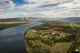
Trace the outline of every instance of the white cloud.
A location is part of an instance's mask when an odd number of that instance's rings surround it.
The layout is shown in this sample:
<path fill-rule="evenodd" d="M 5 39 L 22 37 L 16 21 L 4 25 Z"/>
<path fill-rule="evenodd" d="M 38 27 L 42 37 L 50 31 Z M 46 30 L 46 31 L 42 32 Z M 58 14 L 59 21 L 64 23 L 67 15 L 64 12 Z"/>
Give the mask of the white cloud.
<path fill-rule="evenodd" d="M 11 8 L 15 7 L 15 5 L 11 0 L 0 0 L 0 9 L 4 9 L 2 10 Z"/>
<path fill-rule="evenodd" d="M 3 12 L 4 10 L 5 9 L 0 9 L 0 12 Z"/>
<path fill-rule="evenodd" d="M 5 15 L 5 14 L 1 16 L 4 16 L 4 17 L 18 17 L 18 16 L 28 16 L 28 17 L 67 17 L 67 16 L 80 16 L 80 0 L 24 0 L 25 2 L 29 2 L 29 4 L 24 4 L 17 7 L 16 7 L 17 9 L 22 9 L 22 10 L 25 10 L 27 11 L 30 10 L 35 12 L 30 12 L 29 14 L 28 12 L 19 12 L 19 13 L 13 13 L 13 14 Z M 5 2 L 6 0 L 2 0 L 0 1 L 0 10 L 4 10 L 4 9 L 10 9 L 10 8 L 14 8 L 15 7 L 15 4 L 11 0 L 8 0 L 9 1 L 9 3 L 7 3 Z M 36 11 L 36 12 L 35 11 Z M 58 15 L 58 16 L 57 16 Z"/>
<path fill-rule="evenodd" d="M 47 4 L 56 3 L 60 3 L 65 2 L 72 1 L 74 0 L 23 0 L 26 1 L 32 3 L 30 2 L 35 2 L 41 4 Z"/>
<path fill-rule="evenodd" d="M 31 5 L 24 4 L 18 7 L 16 7 L 16 8 L 28 10 L 35 10 L 36 6 L 37 7 L 34 3 L 34 5 L 30 4 Z"/>
<path fill-rule="evenodd" d="M 27 9 L 34 10 L 48 10 L 53 9 L 54 10 L 59 9 L 63 9 L 64 11 L 65 8 L 69 10 L 72 8 L 75 8 L 80 6 L 80 0 L 24 0 L 25 2 L 29 2 L 29 4 L 25 4 L 20 7 L 21 8 L 25 9 L 23 8 Z M 34 2 L 36 4 L 31 4 L 31 2 Z"/>
<path fill-rule="evenodd" d="M 15 6 L 15 5 L 11 0 L 9 4 L 9 5 L 12 10 Z"/>
<path fill-rule="evenodd" d="M 23 12 L 16 12 L 14 13 L 0 13 L 0 19 L 8 18 L 12 18 L 21 17 L 27 17 L 27 13 Z"/>
<path fill-rule="evenodd" d="M 76 14 L 73 12 L 71 12 L 68 10 L 60 12 L 61 11 L 57 12 L 54 12 L 53 10 L 51 11 L 45 11 L 37 12 L 33 12 L 27 13 L 27 17 L 35 17 L 39 18 L 37 17 L 42 18 L 60 18 L 71 17 L 75 17 L 79 16 L 80 18 L 80 14 Z"/>

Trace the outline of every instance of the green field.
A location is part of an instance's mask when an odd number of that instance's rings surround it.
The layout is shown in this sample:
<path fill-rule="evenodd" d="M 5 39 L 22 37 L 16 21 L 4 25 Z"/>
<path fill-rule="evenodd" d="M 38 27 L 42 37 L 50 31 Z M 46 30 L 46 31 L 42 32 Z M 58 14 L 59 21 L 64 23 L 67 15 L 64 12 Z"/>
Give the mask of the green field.
<path fill-rule="evenodd" d="M 17 26 L 23 24 L 28 24 L 28 22 L 0 22 L 0 30 L 2 30 L 10 27 Z"/>
<path fill-rule="evenodd" d="M 51 21 L 52 22 L 45 22 L 41 25 L 36 26 L 31 28 L 26 31 L 25 35 L 25 39 L 26 51 L 29 53 L 66 53 L 67 51 L 70 47 L 76 36 L 80 30 L 80 25 L 76 24 L 71 24 L 71 25 L 68 23 L 55 23 Z"/>
<path fill-rule="evenodd" d="M 29 53 L 54 53 L 52 52 L 56 53 L 60 53 L 59 52 L 63 53 L 67 51 L 70 46 L 71 46 L 72 42 L 59 42 L 55 44 L 53 41 L 53 40 L 48 39 L 44 38 L 41 38 L 39 34 L 37 32 L 33 32 L 32 29 L 28 29 L 30 30 L 27 30 L 27 35 L 26 33 L 25 37 L 26 51 Z M 28 39 L 29 37 L 29 41 Z M 34 38 L 34 39 L 33 40 L 33 38 Z M 60 48 L 62 49 L 59 49 Z"/>

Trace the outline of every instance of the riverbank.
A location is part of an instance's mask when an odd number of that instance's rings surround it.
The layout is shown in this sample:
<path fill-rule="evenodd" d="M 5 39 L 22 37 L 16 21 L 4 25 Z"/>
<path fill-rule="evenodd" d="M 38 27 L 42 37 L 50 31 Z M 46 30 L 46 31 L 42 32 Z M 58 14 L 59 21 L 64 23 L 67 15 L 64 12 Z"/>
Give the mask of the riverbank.
<path fill-rule="evenodd" d="M 23 24 L 29 24 L 31 22 L 0 22 L 0 30 L 2 30 L 10 27 L 17 26 Z"/>

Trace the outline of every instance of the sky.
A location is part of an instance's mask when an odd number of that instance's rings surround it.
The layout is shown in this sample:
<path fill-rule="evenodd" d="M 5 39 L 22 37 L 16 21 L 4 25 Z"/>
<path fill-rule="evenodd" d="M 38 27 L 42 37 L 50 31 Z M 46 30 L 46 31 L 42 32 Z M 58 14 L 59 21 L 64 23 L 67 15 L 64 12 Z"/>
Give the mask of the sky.
<path fill-rule="evenodd" d="M 80 0 L 0 0 L 0 19 L 7 18 L 23 17 L 34 17 L 49 18 L 58 18 L 73 17 L 80 17 Z"/>

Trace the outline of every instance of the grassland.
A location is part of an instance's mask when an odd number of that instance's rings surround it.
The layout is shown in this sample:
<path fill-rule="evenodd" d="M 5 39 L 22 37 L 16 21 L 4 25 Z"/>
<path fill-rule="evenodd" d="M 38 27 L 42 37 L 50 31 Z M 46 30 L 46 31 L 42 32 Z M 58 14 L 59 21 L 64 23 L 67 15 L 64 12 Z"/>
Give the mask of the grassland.
<path fill-rule="evenodd" d="M 76 36 L 80 29 L 80 25 L 74 24 L 72 24 L 72 26 L 68 23 L 53 22 L 51 21 L 49 22 L 43 22 L 43 24 L 38 26 L 33 27 L 27 30 L 25 35 L 26 51 L 29 53 L 66 53 L 69 48 L 72 44 Z"/>
<path fill-rule="evenodd" d="M 28 22 L 0 22 L 0 30 L 1 30 L 11 27 L 23 24 L 28 24 Z"/>

